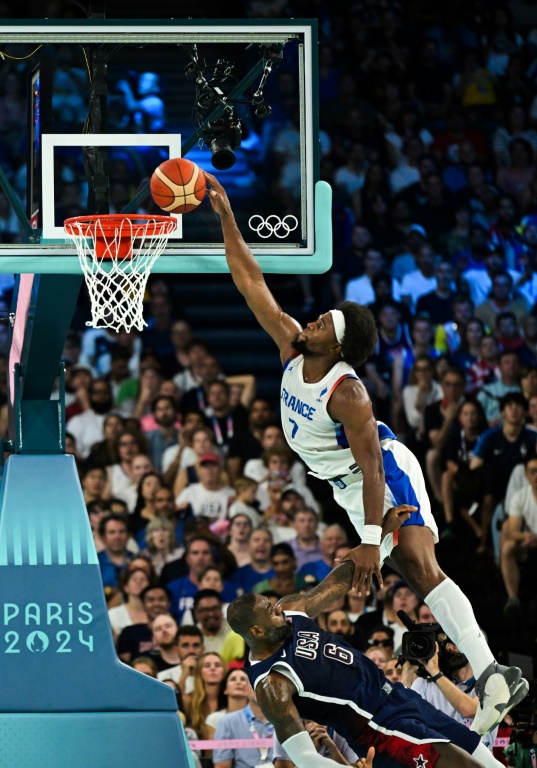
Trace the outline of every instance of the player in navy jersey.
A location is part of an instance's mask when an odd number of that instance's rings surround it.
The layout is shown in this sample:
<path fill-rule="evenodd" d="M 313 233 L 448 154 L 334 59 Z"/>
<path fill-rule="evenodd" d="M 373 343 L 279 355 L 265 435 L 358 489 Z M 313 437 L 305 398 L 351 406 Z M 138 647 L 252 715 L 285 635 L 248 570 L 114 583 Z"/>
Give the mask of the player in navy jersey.
<path fill-rule="evenodd" d="M 269 290 L 256 260 L 239 232 L 226 192 L 213 175 L 206 173 L 210 200 L 221 221 L 228 264 L 233 280 L 261 325 L 277 344 L 284 367 L 281 395 L 282 425 L 288 442 L 309 467 L 311 473 L 332 483 L 335 499 L 347 512 L 361 539 L 361 544 L 344 556 L 356 564 L 352 588 L 369 595 L 373 574 L 382 586 L 381 565 L 386 558 L 424 600 L 446 633 L 470 661 L 477 679 L 476 690 L 480 703 L 472 728 L 479 733 L 488 733 L 502 721 L 506 713 L 527 694 L 529 687 L 518 668 L 498 665 L 478 625 L 470 602 L 460 589 L 441 569 L 436 559 L 434 544 L 439 539 L 421 468 L 416 458 L 395 436 L 387 426 L 375 420 L 369 395 L 354 370 L 373 354 L 377 338 L 375 322 L 369 309 L 349 301 L 323 314 L 303 329 L 298 322 L 283 311 Z M 412 504 L 416 509 L 396 533 L 381 538 L 381 522 L 388 509 L 401 504 Z"/>
<path fill-rule="evenodd" d="M 323 631 L 312 619 L 340 598 L 351 588 L 355 565 L 351 560 L 336 567 L 317 587 L 307 593 L 285 596 L 274 607 L 263 595 L 245 594 L 233 601 L 228 608 L 227 618 L 232 629 L 243 637 L 250 650 L 245 668 L 263 713 L 273 724 L 279 741 L 297 768 L 323 768 L 336 763 L 317 754 L 313 743 L 301 720 L 308 719 L 337 730 L 357 753 L 373 745 L 379 758 L 388 757 L 403 766 L 429 768 L 475 768 L 480 765 L 493 768 L 501 765 L 480 741 L 478 735 L 438 710 L 401 683 L 391 683 L 372 661 L 355 649 L 338 635 Z"/>

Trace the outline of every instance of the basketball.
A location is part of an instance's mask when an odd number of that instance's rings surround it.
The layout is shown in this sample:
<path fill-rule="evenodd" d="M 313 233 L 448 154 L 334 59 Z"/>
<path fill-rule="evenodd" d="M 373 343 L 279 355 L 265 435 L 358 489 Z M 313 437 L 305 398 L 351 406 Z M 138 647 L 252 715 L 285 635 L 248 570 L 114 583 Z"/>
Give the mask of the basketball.
<path fill-rule="evenodd" d="M 152 176 L 150 183 L 151 195 L 156 204 L 164 211 L 177 214 L 187 213 L 195 209 L 202 201 L 206 193 L 206 180 L 203 171 L 190 160 L 183 158 L 171 158 L 157 167 Z"/>

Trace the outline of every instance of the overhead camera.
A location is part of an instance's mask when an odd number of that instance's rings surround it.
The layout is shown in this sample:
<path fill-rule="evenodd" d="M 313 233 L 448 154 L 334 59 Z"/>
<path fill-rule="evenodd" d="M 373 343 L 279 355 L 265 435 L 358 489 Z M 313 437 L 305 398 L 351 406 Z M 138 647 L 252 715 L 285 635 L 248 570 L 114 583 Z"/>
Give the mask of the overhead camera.
<path fill-rule="evenodd" d="M 204 131 L 205 138 L 211 152 L 211 161 L 213 166 L 218 170 L 226 170 L 232 167 L 236 161 L 236 156 L 233 150 L 240 148 L 242 137 L 242 129 L 240 121 L 232 115 L 219 120 L 209 122 Z"/>
<path fill-rule="evenodd" d="M 235 150 L 240 147 L 243 133 L 241 122 L 235 113 L 235 104 L 250 104 L 253 108 L 256 117 L 268 118 L 273 109 L 265 103 L 264 90 L 268 78 L 274 66 L 278 65 L 283 58 L 283 46 L 263 45 L 259 46 L 259 51 L 262 56 L 263 72 L 256 91 L 251 99 L 239 98 L 231 98 L 232 92 L 225 93 L 220 86 L 238 81 L 233 72 L 235 66 L 234 62 L 219 58 L 215 64 L 209 65 L 199 54 L 197 45 L 193 44 L 190 48 L 190 59 L 185 69 L 186 78 L 195 78 L 196 86 L 196 94 L 194 108 L 194 116 L 201 147 L 205 145 L 210 148 L 212 165 L 218 170 L 226 170 L 232 167 L 236 161 Z M 208 120 L 212 110 L 219 110 L 222 114 L 214 120 Z"/>

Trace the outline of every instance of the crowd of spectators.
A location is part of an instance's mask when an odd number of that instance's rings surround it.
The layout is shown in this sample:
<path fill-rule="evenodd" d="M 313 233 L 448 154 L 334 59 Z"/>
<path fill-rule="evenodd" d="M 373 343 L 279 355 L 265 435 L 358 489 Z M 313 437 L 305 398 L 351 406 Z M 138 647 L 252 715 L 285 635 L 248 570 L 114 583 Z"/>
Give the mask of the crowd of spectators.
<path fill-rule="evenodd" d="M 474 564 L 487 559 L 501 574 L 504 587 L 499 608 L 515 629 L 535 620 L 535 600 L 529 592 L 537 563 L 537 164 L 536 30 L 518 24 L 510 3 L 473 0 L 459 4 L 459 21 L 449 28 L 395 0 L 356 0 L 325 14 L 320 21 L 320 113 L 322 137 L 321 175 L 334 189 L 334 266 L 322 280 L 302 280 L 304 309 L 314 313 L 347 298 L 369 306 L 376 317 L 379 336 L 375 354 L 360 371 L 379 419 L 385 420 L 421 460 L 443 542 L 463 542 Z M 258 591 L 272 600 L 316 585 L 355 542 L 308 482 L 306 468 L 284 443 L 276 402 L 256 397 L 256 379 L 250 374 L 226 377 L 217 357 L 186 320 L 173 315 L 170 281 L 154 280 L 147 295 L 147 330 L 128 333 L 89 329 L 71 332 L 65 348 L 68 450 L 76 459 L 98 556 L 118 655 L 124 662 L 174 686 L 184 722 L 199 738 L 249 738 L 253 726 L 262 737 L 271 733 L 241 668 L 246 646 L 226 623 L 226 606 L 241 592 Z M 396 612 L 402 609 L 419 622 L 435 621 L 429 610 L 397 575 L 387 571 L 384 588 L 366 599 L 350 593 L 317 620 L 372 658 L 392 681 L 402 679 L 439 707 L 441 694 L 462 722 L 475 715 L 475 701 L 464 692 L 473 672 L 446 638 L 443 658 L 456 657 L 451 678 L 436 686 L 395 665 L 404 628 Z M 19 191 L 23 186 L 21 126 L 25 118 L 20 79 L 12 68 L 0 77 L 0 159 Z M 290 73 L 279 76 L 281 133 L 272 135 L 271 156 L 278 170 L 276 188 L 293 210 L 294 170 L 285 158 L 286 141 L 295 130 L 296 104 L 284 98 Z M 136 95 L 126 81 L 119 87 L 130 128 L 160 131 L 166 114 L 154 78 L 146 77 Z M 77 107 L 68 93 L 80 93 L 71 61 L 57 73 L 65 121 Z M 21 229 L 0 192 L 0 237 L 17 241 Z M 132 197 L 132 179 L 123 160 L 113 164 L 118 199 Z M 63 172 L 62 214 L 76 212 L 80 190 L 71 187 L 67 162 Z M 345 745 L 310 726 L 320 748 L 345 751 Z M 270 13 L 271 3 L 250 2 L 245 10 L 257 16 Z M 213 756 L 217 767 L 238 756 L 222 749 Z M 273 758 L 252 749 L 252 766 Z M 426 668 L 432 678 L 438 673 L 437 657 Z M 6 405 L 0 411 L 0 426 L 7 431 Z"/>

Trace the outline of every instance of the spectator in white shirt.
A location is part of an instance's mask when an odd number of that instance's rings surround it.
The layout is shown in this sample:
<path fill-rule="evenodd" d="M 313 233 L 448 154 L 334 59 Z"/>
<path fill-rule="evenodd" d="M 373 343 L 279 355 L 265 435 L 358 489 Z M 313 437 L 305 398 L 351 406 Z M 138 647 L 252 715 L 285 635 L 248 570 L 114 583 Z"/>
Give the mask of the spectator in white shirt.
<path fill-rule="evenodd" d="M 462 277 L 467 284 L 470 294 L 471 299 L 476 307 L 484 303 L 487 299 L 492 287 L 493 277 L 504 269 L 504 256 L 500 247 L 496 247 L 495 249 L 486 254 L 484 261 L 485 263 L 485 269 L 471 269 L 463 272 Z M 518 272 L 514 270 L 507 270 L 513 281 L 514 285 L 517 285 L 522 275 Z"/>
<path fill-rule="evenodd" d="M 374 248 L 367 248 L 364 258 L 364 274 L 360 277 L 350 280 L 345 287 L 345 300 L 352 301 L 362 305 L 368 305 L 373 303 L 376 299 L 372 283 L 373 278 L 384 269 L 384 258 L 381 252 Z"/>
<path fill-rule="evenodd" d="M 519 590 L 521 574 L 519 566 L 528 560 L 537 561 L 537 456 L 530 454 L 525 461 L 525 477 L 527 481 L 526 485 L 515 493 L 507 508 L 508 516 L 502 527 L 501 552 L 500 560 L 502 575 L 508 596 L 508 600 L 504 607 L 504 614 L 510 621 L 520 619 L 520 609 Z"/>
<path fill-rule="evenodd" d="M 94 380 L 90 386 L 89 395 L 90 408 L 70 419 L 67 425 L 67 431 L 73 435 L 76 441 L 77 453 L 80 458 L 87 458 L 93 445 L 103 440 L 104 435 L 103 428 L 104 421 L 113 406 L 112 390 L 109 383 L 102 380 Z"/>
<path fill-rule="evenodd" d="M 437 289 L 437 280 L 434 274 L 436 257 L 432 246 L 426 242 L 421 245 L 416 255 L 417 269 L 405 275 L 402 281 L 400 289 L 400 294 L 401 300 L 411 307 L 414 312 L 418 298 Z"/>
<path fill-rule="evenodd" d="M 198 470 L 200 482 L 189 485 L 180 493 L 176 500 L 176 504 L 179 511 L 185 510 L 190 506 L 195 518 L 205 518 L 210 522 L 226 519 L 230 500 L 235 494 L 233 488 L 223 484 L 220 479 L 221 461 L 219 455 L 213 452 L 206 452 L 199 457 Z"/>

